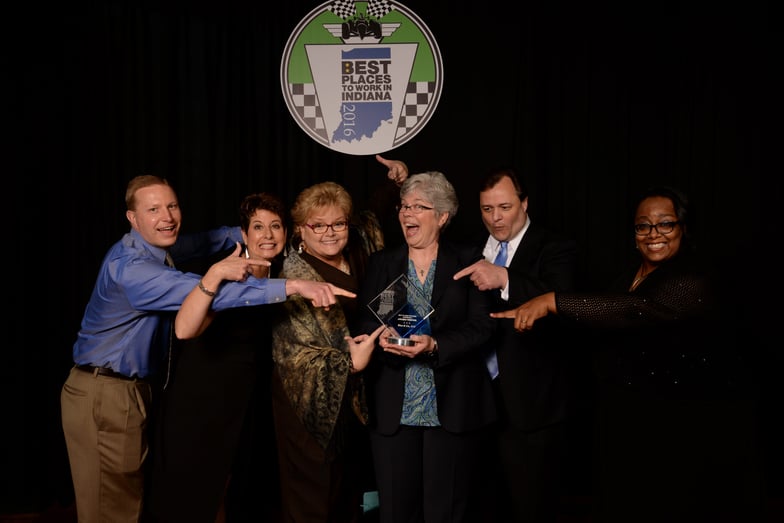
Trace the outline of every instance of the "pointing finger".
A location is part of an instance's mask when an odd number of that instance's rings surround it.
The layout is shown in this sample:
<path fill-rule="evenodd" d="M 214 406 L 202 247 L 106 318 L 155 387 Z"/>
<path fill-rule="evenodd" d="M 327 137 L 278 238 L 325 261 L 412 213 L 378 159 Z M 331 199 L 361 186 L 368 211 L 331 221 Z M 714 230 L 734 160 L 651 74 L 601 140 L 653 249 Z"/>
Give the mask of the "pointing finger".
<path fill-rule="evenodd" d="M 489 313 L 491 317 L 499 319 L 514 319 L 516 315 L 516 308 L 511 310 L 503 311 L 499 312 L 495 312 Z"/>
<path fill-rule="evenodd" d="M 472 275 L 473 273 L 477 268 L 477 264 L 473 264 L 456 273 L 453 277 L 454 280 L 457 280 L 468 275 Z"/>
<path fill-rule="evenodd" d="M 355 298 L 356 297 L 356 293 L 352 292 L 336 286 L 330 284 L 330 287 L 333 293 L 333 294 L 351 298 Z"/>

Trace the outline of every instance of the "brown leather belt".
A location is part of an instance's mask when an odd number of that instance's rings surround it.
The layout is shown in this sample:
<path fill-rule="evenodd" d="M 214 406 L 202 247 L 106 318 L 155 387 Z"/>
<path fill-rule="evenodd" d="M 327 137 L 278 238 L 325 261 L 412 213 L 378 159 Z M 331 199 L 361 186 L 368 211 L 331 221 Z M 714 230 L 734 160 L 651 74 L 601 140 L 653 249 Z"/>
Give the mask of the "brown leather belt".
<path fill-rule="evenodd" d="M 141 378 L 130 377 L 116 372 L 109 368 L 103 367 L 98 367 L 91 365 L 85 364 L 80 365 L 76 365 L 76 369 L 96 375 L 116 378 L 118 379 L 132 381 L 134 380 L 145 381 Z"/>

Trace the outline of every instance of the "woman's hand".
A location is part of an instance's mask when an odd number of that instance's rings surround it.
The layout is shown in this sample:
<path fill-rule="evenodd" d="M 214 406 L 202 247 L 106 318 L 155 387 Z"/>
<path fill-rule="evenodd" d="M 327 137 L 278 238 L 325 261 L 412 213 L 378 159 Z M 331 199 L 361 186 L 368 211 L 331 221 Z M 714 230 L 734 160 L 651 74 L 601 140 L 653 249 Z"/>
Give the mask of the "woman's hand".
<path fill-rule="evenodd" d="M 361 371 L 365 369 L 369 362 L 375 347 L 375 343 L 382 331 L 385 330 L 385 325 L 380 325 L 371 335 L 364 334 L 354 337 L 346 336 L 345 339 L 348 343 L 352 362 L 352 373 Z"/>
<path fill-rule="evenodd" d="M 396 333 L 389 331 L 380 338 L 379 344 L 385 352 L 409 358 L 414 358 L 423 354 L 428 355 L 435 351 L 437 347 L 435 339 L 429 335 L 422 335 L 414 334 L 408 337 L 415 345 L 405 346 L 391 343 L 386 339 L 391 336 L 396 337 Z"/>
<path fill-rule="evenodd" d="M 500 319 L 509 318 L 514 318 L 514 328 L 521 332 L 532 329 L 535 321 L 545 316 L 550 313 L 557 314 L 554 292 L 549 292 L 531 299 L 514 309 L 501 312 L 490 313 L 491 317 Z"/>

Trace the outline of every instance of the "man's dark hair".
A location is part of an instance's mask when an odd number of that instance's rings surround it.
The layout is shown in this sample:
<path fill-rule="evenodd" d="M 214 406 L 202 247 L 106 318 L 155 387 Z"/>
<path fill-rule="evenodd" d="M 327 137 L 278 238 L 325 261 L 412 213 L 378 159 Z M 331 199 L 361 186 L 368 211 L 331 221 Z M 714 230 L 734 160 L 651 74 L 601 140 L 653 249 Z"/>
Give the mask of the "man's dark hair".
<path fill-rule="evenodd" d="M 524 183 L 519 179 L 514 169 L 510 167 L 503 167 L 490 170 L 479 180 L 479 192 L 483 192 L 497 185 L 505 177 L 510 179 L 514 187 L 517 194 L 521 201 L 528 197 L 528 190 Z"/>

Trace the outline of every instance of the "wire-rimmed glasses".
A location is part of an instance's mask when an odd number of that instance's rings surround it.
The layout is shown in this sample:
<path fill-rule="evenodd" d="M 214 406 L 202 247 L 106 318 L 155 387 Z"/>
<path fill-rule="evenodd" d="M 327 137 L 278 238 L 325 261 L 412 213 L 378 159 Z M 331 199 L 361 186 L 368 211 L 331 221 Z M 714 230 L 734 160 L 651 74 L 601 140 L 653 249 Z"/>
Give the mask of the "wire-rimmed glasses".
<path fill-rule="evenodd" d="M 306 226 L 311 229 L 314 233 L 319 234 L 325 234 L 330 227 L 334 232 L 341 232 L 347 229 L 348 223 L 347 221 L 341 221 L 331 224 L 327 224 L 321 223 L 311 224 L 305 223 Z"/>
<path fill-rule="evenodd" d="M 404 204 L 400 204 L 395 206 L 395 208 L 398 213 L 406 211 L 410 212 L 416 215 L 420 214 L 424 211 L 428 210 L 432 210 L 435 208 L 426 206 L 419 204 L 408 205 Z"/>

